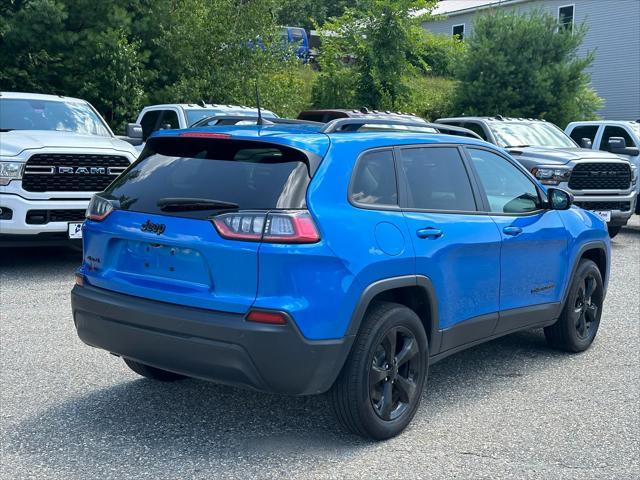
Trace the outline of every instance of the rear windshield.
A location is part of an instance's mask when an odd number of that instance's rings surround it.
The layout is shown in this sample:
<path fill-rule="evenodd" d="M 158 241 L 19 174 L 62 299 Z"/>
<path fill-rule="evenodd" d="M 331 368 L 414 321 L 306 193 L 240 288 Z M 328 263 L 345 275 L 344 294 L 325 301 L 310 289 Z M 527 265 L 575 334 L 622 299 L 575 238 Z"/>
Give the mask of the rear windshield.
<path fill-rule="evenodd" d="M 119 201 L 119 209 L 139 212 L 198 218 L 207 218 L 214 214 L 229 210 L 278 209 L 296 209 L 305 208 L 305 197 L 310 178 L 308 160 L 302 152 L 287 147 L 261 142 L 196 138 L 160 137 L 149 140 L 141 158 L 106 189 L 104 196 Z M 193 205 L 174 205 L 185 199 L 193 200 Z M 167 208 L 167 203 L 173 203 L 173 208 Z M 209 209 L 206 201 L 213 203 Z"/>

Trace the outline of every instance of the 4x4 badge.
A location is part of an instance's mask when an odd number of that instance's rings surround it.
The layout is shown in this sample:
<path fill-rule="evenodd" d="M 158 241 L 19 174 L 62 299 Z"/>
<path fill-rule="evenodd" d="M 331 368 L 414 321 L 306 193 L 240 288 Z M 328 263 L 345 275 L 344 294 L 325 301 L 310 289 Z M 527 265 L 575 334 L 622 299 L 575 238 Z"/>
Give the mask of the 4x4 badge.
<path fill-rule="evenodd" d="M 165 224 L 158 223 L 154 223 L 149 220 L 146 221 L 146 222 L 141 225 L 141 231 L 146 232 L 157 233 L 155 234 L 159 235 L 165 232 L 166 226 Z"/>

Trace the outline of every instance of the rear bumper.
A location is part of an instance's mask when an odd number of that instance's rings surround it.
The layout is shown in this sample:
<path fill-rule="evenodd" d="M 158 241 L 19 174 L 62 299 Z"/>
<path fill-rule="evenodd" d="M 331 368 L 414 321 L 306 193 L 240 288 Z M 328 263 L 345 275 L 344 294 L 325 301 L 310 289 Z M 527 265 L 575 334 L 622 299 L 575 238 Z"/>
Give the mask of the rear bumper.
<path fill-rule="evenodd" d="M 87 344 L 162 369 L 215 382 L 248 387 L 264 391 L 298 395 L 322 393 L 330 388 L 344 364 L 354 337 L 346 337 L 342 339 L 310 342 L 303 338 L 292 321 L 284 326 L 266 325 L 245 321 L 243 315 L 187 307 L 129 296 L 85 285 L 74 287 L 71 294 L 74 322 L 80 339 Z"/>

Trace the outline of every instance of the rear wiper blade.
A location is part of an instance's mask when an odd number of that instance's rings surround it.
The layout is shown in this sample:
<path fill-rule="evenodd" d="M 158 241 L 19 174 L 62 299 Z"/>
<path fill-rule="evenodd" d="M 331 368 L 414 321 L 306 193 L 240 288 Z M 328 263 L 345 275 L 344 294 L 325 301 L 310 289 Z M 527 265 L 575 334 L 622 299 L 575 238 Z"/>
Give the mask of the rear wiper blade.
<path fill-rule="evenodd" d="M 239 205 L 235 203 L 222 201 L 218 200 L 197 198 L 161 198 L 157 203 L 161 210 L 166 211 L 178 211 L 201 210 L 234 209 L 238 209 Z"/>

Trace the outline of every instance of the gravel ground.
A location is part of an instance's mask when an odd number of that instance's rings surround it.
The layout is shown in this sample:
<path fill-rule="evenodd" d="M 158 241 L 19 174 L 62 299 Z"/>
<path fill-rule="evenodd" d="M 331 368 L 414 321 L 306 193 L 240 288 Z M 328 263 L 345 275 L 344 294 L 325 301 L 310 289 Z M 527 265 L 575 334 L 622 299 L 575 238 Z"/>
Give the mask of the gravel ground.
<path fill-rule="evenodd" d="M 640 479 L 640 222 L 635 222 L 614 240 L 612 277 L 599 333 L 593 348 L 580 355 L 567 355 L 546 348 L 541 331 L 520 332 L 453 356 L 432 367 L 422 404 L 410 428 L 402 436 L 383 443 L 370 443 L 340 431 L 323 397 L 293 398 L 257 393 L 193 380 L 163 385 L 137 377 L 119 359 L 80 343 L 74 331 L 70 310 L 69 293 L 78 255 L 51 249 L 0 252 L 0 351 L 1 478 L 33 478 L 309 478 L 573 478 Z"/>

